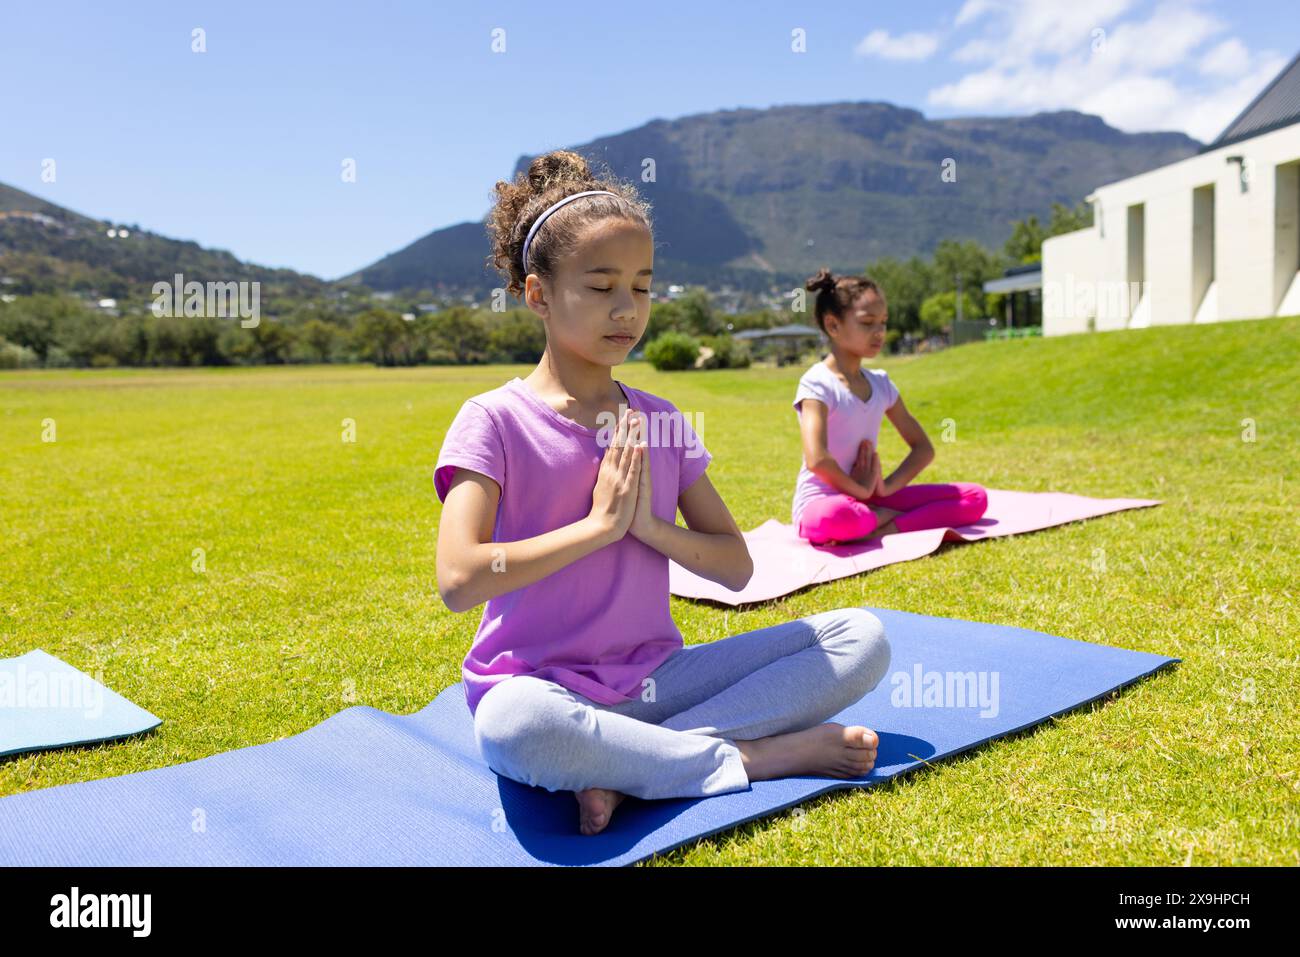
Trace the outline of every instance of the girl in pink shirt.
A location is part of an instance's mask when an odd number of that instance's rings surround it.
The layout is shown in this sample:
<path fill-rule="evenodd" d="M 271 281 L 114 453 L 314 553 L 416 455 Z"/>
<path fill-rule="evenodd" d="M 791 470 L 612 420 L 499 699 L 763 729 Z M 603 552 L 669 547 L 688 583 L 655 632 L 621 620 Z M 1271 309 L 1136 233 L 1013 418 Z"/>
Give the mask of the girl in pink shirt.
<path fill-rule="evenodd" d="M 934 459 L 934 450 L 924 430 L 907 409 L 885 369 L 861 369 L 861 360 L 877 356 L 884 344 L 887 306 L 880 286 L 866 277 L 835 277 L 824 268 L 806 283 L 806 289 L 816 291 L 815 320 L 831 342 L 831 354 L 808 369 L 798 384 L 793 404 L 801 430 L 803 457 L 792 501 L 792 519 L 800 536 L 813 543 L 831 545 L 898 532 L 967 525 L 983 517 L 988 504 L 985 488 L 970 482 L 910 485 L 911 480 Z M 878 435 L 883 415 L 888 417 L 911 448 L 908 455 L 893 473 L 884 478 L 877 449 Z"/>
<path fill-rule="evenodd" d="M 436 555 L 438 588 L 447 606 L 457 613 L 487 603 L 461 672 L 478 748 L 492 770 L 523 784 L 576 792 L 582 833 L 600 832 L 623 797 L 695 797 L 746 789 L 753 780 L 805 774 L 856 777 L 871 771 L 879 739 L 870 729 L 826 722 L 877 686 L 888 667 L 889 649 L 880 620 L 864 608 L 837 609 L 687 648 L 669 610 L 668 560 L 737 590 L 753 572 L 742 533 L 704 472 L 711 458 L 700 437 L 700 424 L 664 399 L 611 378 L 649 323 L 653 243 L 648 207 L 629 184 L 595 176 L 579 154 L 557 151 L 538 157 L 516 181 L 496 183 L 497 201 L 489 220 L 494 264 L 545 326 L 547 348 L 535 371 L 465 401 L 447 431 L 435 468 L 435 490 L 442 503 Z M 679 508 L 688 527 L 675 524 Z"/>

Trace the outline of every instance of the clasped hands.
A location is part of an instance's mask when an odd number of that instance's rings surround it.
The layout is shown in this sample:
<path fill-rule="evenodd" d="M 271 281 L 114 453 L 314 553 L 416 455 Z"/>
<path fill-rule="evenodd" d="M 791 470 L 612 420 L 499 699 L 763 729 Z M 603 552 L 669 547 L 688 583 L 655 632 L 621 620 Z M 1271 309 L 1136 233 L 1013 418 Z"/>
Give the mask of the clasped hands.
<path fill-rule="evenodd" d="M 850 477 L 856 482 L 872 490 L 871 495 L 861 501 L 867 502 L 890 495 L 897 491 L 884 477 L 878 452 L 869 440 L 863 439 L 859 445 L 857 456 L 850 472 Z"/>
<path fill-rule="evenodd" d="M 647 441 L 645 416 L 641 411 L 629 409 L 617 421 L 602 459 L 593 493 L 593 504 L 590 516 L 616 541 L 629 534 L 650 545 L 661 521 L 652 512 L 653 492 L 651 479 L 650 448 Z"/>

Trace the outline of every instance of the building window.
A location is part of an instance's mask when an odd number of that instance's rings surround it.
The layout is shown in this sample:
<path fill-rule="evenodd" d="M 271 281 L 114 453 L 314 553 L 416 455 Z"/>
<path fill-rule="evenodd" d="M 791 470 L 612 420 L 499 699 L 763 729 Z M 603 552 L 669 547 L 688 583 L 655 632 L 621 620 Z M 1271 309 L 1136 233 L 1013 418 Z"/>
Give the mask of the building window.
<path fill-rule="evenodd" d="M 1276 166 L 1274 226 L 1274 301 L 1279 315 L 1300 314 L 1300 225 L 1300 160 Z"/>
<path fill-rule="evenodd" d="M 1213 183 L 1192 190 L 1192 278 L 1191 301 L 1193 321 L 1217 321 L 1217 305 L 1214 300 L 1215 263 L 1215 189 Z"/>
<path fill-rule="evenodd" d="M 1127 207 L 1127 234 L 1126 275 L 1129 309 L 1129 327 L 1139 328 L 1149 326 L 1151 304 L 1146 293 L 1145 264 L 1145 204 L 1137 204 Z"/>

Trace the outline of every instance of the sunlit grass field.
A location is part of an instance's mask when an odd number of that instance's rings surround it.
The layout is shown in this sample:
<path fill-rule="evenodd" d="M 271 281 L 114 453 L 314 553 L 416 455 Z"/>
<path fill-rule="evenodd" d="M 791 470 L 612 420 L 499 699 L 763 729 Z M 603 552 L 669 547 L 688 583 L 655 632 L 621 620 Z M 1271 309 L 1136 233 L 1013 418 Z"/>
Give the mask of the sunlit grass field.
<path fill-rule="evenodd" d="M 1299 623 L 1295 591 L 1300 574 L 1300 317 L 968 345 L 931 355 L 880 359 L 936 445 L 937 461 L 915 481 L 975 480 L 989 487 L 1161 499 L 1165 504 L 1009 538 L 942 547 L 939 553 L 737 611 L 671 599 L 687 643 L 704 642 L 834 607 L 864 605 L 1005 624 L 1184 660 L 1110 699 L 877 788 L 839 791 L 657 858 L 651 864 L 1300 864 Z M 446 427 L 465 398 L 528 373 L 530 366 L 392 369 L 323 366 L 202 370 L 38 371 L 0 374 L 0 658 L 40 648 L 86 671 L 164 720 L 157 732 L 118 743 L 0 759 L 0 795 L 170 765 L 299 733 L 353 703 L 409 714 L 455 683 L 482 609 L 454 615 L 437 594 L 434 557 L 439 510 L 431 475 Z M 792 399 L 801 368 L 666 373 L 632 362 L 614 376 L 703 416 L 702 440 L 715 456 L 708 473 L 743 530 L 774 517 L 787 522 L 800 451 Z M 881 457 L 892 470 L 906 449 L 886 422 Z M 355 422 L 355 442 L 343 441 L 346 419 Z"/>

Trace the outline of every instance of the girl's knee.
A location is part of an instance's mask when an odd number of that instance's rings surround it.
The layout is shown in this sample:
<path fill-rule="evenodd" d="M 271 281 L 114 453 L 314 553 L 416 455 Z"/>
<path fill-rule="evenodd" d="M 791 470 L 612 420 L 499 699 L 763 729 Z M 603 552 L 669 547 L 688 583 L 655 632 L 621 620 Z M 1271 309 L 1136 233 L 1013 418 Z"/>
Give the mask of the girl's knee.
<path fill-rule="evenodd" d="M 498 773 L 502 773 L 498 763 L 500 755 L 507 750 L 518 734 L 517 720 L 521 710 L 515 693 L 517 678 L 512 678 L 496 683 L 480 700 L 473 715 L 473 731 L 479 751 L 492 769 Z"/>
<path fill-rule="evenodd" d="M 518 779 L 518 770 L 525 756 L 547 753 L 552 742 L 583 720 L 580 705 L 564 693 L 564 689 L 532 676 L 513 676 L 496 685 L 480 701 L 474 714 L 474 733 L 480 752 L 493 770 Z"/>
<path fill-rule="evenodd" d="M 868 535 L 875 529 L 877 522 L 875 514 L 862 502 L 847 496 L 836 498 L 819 508 L 809 507 L 800 522 L 799 534 L 814 544 L 819 544 L 830 540 L 848 541 Z"/>
<path fill-rule="evenodd" d="M 883 623 L 875 614 L 864 608 L 859 607 L 845 610 L 850 619 L 850 625 L 855 639 L 854 646 L 856 650 L 854 674 L 859 680 L 858 684 L 862 695 L 876 687 L 885 675 L 891 659 L 891 648 L 886 635 Z"/>
<path fill-rule="evenodd" d="M 972 483 L 963 483 L 963 488 L 960 500 L 964 515 L 967 521 L 974 521 L 982 517 L 986 512 L 988 503 L 987 492 L 982 486 Z"/>

